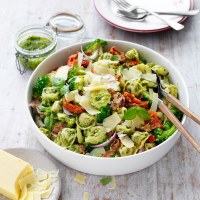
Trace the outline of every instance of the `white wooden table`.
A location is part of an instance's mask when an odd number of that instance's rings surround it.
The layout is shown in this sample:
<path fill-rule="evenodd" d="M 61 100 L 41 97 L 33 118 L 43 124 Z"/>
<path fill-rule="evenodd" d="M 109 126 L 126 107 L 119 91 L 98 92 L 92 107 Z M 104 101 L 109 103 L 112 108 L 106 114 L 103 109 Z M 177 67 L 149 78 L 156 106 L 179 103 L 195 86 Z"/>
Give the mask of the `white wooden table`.
<path fill-rule="evenodd" d="M 151 48 L 165 56 L 175 64 L 183 76 L 188 86 L 190 97 L 190 108 L 195 112 L 200 114 L 200 59 L 200 15 L 189 19 L 184 23 L 185 27 L 183 31 L 177 32 L 171 30 L 159 33 L 149 34 L 141 34 L 126 32 L 115 28 L 109 25 L 99 17 L 94 8 L 92 0 L 7 0 L 0 0 L 0 101 L 0 148 L 22 147 L 38 149 L 48 155 L 29 129 L 29 123 L 26 116 L 24 105 L 25 87 L 32 72 L 28 72 L 22 77 L 16 69 L 15 62 L 15 53 L 14 44 L 16 31 L 24 26 L 34 24 L 46 24 L 49 17 L 56 12 L 65 10 L 79 14 L 84 20 L 86 32 L 76 40 L 85 40 L 97 38 L 103 38 L 127 40 L 141 44 Z M 200 200 L 200 156 L 182 136 L 172 150 L 162 159 L 152 166 L 136 173 L 116 177 L 117 186 L 115 190 L 109 190 L 107 186 L 102 186 L 99 182 L 101 177 L 86 174 L 86 185 L 80 185 L 73 181 L 76 171 L 58 163 L 62 178 L 62 200 L 82 200 L 84 191 L 90 192 L 90 200 L 169 200 Z M 186 127 L 199 142 L 200 140 L 200 127 L 191 121 L 187 119 Z M 70 42 L 66 41 L 59 41 L 58 49 L 65 46 Z M 200 1 L 196 1 L 196 8 L 200 7 Z"/>

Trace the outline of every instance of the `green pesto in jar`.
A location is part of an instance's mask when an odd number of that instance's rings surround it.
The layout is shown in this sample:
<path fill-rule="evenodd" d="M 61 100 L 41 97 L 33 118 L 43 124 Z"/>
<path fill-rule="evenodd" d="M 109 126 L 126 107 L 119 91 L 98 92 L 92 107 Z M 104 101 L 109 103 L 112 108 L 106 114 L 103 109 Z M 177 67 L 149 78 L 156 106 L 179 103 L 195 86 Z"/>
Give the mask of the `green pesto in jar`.
<path fill-rule="evenodd" d="M 46 38 L 38 36 L 30 36 L 20 42 L 19 45 L 22 49 L 29 51 L 34 51 L 36 52 L 44 49 L 51 45 L 52 41 Z M 33 70 L 45 59 L 51 54 L 55 51 L 55 47 L 53 47 L 47 52 L 46 53 L 40 52 L 40 54 L 36 55 L 29 55 L 19 54 L 19 60 L 22 65 L 26 68 L 32 69 Z"/>
<path fill-rule="evenodd" d="M 19 46 L 23 49 L 30 51 L 42 50 L 43 49 L 47 47 L 51 44 L 51 41 L 48 39 L 43 37 L 35 36 L 30 36 L 24 40 L 20 42 Z"/>

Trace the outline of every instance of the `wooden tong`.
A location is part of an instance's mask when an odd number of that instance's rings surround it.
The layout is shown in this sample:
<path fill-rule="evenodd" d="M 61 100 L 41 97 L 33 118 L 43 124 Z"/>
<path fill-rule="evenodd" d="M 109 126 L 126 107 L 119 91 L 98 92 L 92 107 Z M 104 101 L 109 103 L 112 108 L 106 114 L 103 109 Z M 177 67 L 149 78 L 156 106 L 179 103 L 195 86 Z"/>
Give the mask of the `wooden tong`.
<path fill-rule="evenodd" d="M 158 104 L 158 106 L 160 109 L 168 118 L 177 128 L 189 142 L 193 145 L 196 150 L 200 153 L 200 146 L 190 134 L 184 127 L 174 114 L 171 111 L 164 103 L 161 99 L 159 99 Z M 160 79 L 157 75 L 158 91 L 158 93 L 161 93 L 166 99 L 180 110 L 186 115 L 194 121 L 200 125 L 200 118 L 190 110 L 177 99 L 172 95 L 163 90 L 161 85 L 160 83 Z"/>

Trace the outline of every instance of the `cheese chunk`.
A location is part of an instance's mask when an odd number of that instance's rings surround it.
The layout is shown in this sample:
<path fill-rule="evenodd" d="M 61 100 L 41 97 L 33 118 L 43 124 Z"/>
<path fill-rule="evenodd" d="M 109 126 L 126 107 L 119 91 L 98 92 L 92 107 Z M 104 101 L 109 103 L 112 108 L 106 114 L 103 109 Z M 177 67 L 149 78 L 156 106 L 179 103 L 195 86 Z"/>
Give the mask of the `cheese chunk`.
<path fill-rule="evenodd" d="M 35 177 L 34 173 L 29 173 L 28 175 L 20 179 L 18 182 L 19 185 L 21 190 L 23 190 L 23 189 L 26 185 L 31 183 L 34 182 L 35 178 Z"/>
<path fill-rule="evenodd" d="M 60 78 L 66 80 L 67 80 L 68 76 L 69 66 L 62 66 L 58 68 L 55 75 L 55 78 Z"/>
<path fill-rule="evenodd" d="M 76 176 L 74 177 L 74 181 L 78 182 L 80 184 L 84 185 L 86 180 L 86 176 L 81 175 L 80 173 L 76 173 Z"/>
<path fill-rule="evenodd" d="M 0 193 L 6 197 L 12 200 L 18 200 L 20 192 L 20 188 L 19 181 L 22 180 L 22 185 L 26 185 L 23 180 L 26 180 L 22 178 L 26 178 L 24 177 L 29 176 L 34 173 L 33 170 L 30 165 L 26 162 L 0 149 Z M 30 181 L 29 178 L 28 181 Z"/>
<path fill-rule="evenodd" d="M 119 115 L 115 112 L 116 113 L 114 113 L 110 116 L 104 119 L 103 124 L 104 127 L 111 130 L 117 126 L 121 121 L 121 119 Z"/>

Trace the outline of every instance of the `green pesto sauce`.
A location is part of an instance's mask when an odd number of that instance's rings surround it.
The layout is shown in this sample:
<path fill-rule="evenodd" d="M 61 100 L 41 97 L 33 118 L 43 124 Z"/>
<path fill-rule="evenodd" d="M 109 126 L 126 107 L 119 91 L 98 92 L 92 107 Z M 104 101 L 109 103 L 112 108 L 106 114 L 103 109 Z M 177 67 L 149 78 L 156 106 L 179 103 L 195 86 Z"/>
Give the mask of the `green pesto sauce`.
<path fill-rule="evenodd" d="M 31 51 L 41 50 L 47 47 L 52 43 L 49 39 L 37 36 L 30 36 L 24 40 L 20 42 L 19 46 L 23 49 Z"/>

